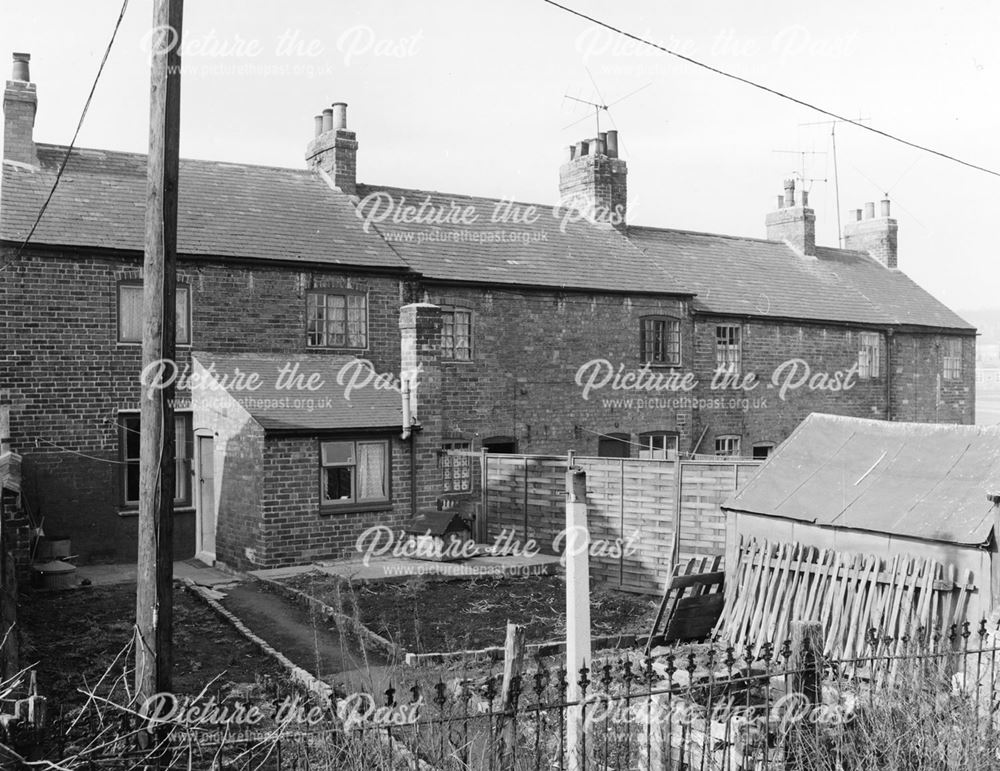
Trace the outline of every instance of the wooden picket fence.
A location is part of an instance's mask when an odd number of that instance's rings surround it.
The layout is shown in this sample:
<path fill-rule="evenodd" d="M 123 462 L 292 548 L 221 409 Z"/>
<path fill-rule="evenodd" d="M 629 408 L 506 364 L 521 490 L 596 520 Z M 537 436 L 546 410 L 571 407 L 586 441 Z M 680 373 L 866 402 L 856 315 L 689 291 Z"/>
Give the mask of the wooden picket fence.
<path fill-rule="evenodd" d="M 751 646 L 758 654 L 765 644 L 773 644 L 790 637 L 790 623 L 795 620 L 818 621 L 824 625 L 826 646 L 824 653 L 844 659 L 867 656 L 868 630 L 900 640 L 933 633 L 965 620 L 970 592 L 974 591 L 972 571 L 957 577 L 955 566 L 946 567 L 936 561 L 897 554 L 890 562 L 871 554 L 850 554 L 797 544 L 750 541 L 740 541 L 736 575 L 727 582 L 725 605 L 715 632 L 734 646 Z"/>

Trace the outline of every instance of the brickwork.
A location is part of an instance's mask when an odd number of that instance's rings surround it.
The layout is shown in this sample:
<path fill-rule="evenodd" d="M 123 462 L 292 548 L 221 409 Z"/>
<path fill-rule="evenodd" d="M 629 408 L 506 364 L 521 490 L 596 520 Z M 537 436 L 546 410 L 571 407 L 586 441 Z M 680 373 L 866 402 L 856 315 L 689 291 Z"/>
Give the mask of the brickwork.
<path fill-rule="evenodd" d="M 135 558 L 136 517 L 122 508 L 117 411 L 138 409 L 141 346 L 117 342 L 117 283 L 142 278 L 139 258 L 103 258 L 68 252 L 29 250 L 5 271 L 0 287 L 0 325 L 11 346 L 6 355 L 5 386 L 12 390 L 12 441 L 22 452 L 25 490 L 34 509 L 44 517 L 47 532 L 72 536 L 74 551 L 85 561 L 128 561 Z M 368 292 L 369 344 L 367 351 L 329 350 L 333 353 L 356 353 L 371 360 L 379 372 L 399 371 L 398 307 L 407 287 L 397 278 L 305 267 L 298 269 L 182 261 L 177 281 L 190 287 L 192 306 L 192 346 L 178 347 L 178 365 L 190 365 L 190 349 L 226 352 L 306 352 L 305 293 L 309 288 L 344 287 Z M 175 517 L 176 555 L 181 559 L 194 554 L 194 507 L 178 511 Z M 190 407 L 185 394 L 178 393 L 178 409 Z"/>
<path fill-rule="evenodd" d="M 37 166 L 38 160 L 33 137 L 33 130 L 37 104 L 36 84 L 19 81 L 6 81 L 3 106 L 4 112 L 3 151 L 2 157 L 16 162 Z"/>
<path fill-rule="evenodd" d="M 380 525 L 397 530 L 410 520 L 409 498 L 410 492 L 409 449 L 395 434 L 391 440 L 392 465 L 391 472 L 392 505 L 371 511 L 320 513 L 319 439 L 315 437 L 267 436 L 260 473 L 263 480 L 263 497 L 260 512 L 260 550 L 235 561 L 237 568 L 299 564 L 316 560 L 359 556 L 355 548 L 358 537 L 367 528 Z"/>

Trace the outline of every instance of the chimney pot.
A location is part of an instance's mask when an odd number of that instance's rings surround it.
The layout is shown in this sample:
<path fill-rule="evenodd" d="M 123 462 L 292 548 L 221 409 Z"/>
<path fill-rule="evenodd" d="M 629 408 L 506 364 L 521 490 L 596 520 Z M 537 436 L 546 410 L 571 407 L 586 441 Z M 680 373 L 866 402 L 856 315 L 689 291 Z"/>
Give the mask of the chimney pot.
<path fill-rule="evenodd" d="M 575 159 L 576 155 L 576 145 L 569 145 L 569 149 L 568 160 L 571 161 Z"/>
<path fill-rule="evenodd" d="M 804 190 L 801 193 L 801 203 L 802 207 L 808 207 L 808 192 Z"/>
<path fill-rule="evenodd" d="M 579 158 L 588 155 L 588 143 L 585 141 L 581 141 L 577 143 L 577 157 Z"/>
<path fill-rule="evenodd" d="M 343 102 L 337 102 L 332 104 L 333 114 L 333 129 L 336 130 L 340 129 L 347 130 L 347 104 Z"/>
<path fill-rule="evenodd" d="M 881 201 L 881 211 L 880 213 L 881 217 L 886 218 L 890 217 L 890 200 L 887 198 Z"/>
<path fill-rule="evenodd" d="M 314 136 L 319 136 L 323 131 L 323 115 L 321 114 L 314 117 Z"/>
<path fill-rule="evenodd" d="M 865 219 L 874 219 L 875 215 L 875 206 L 874 202 L 866 202 L 864 208 L 864 215 Z"/>
<path fill-rule="evenodd" d="M 606 151 L 609 158 L 619 158 L 618 145 L 618 130 L 609 130 L 606 134 L 605 141 L 606 139 Z"/>
<path fill-rule="evenodd" d="M 325 108 L 322 113 L 322 129 L 324 133 L 331 130 L 333 126 L 333 112 L 332 108 Z"/>
<path fill-rule="evenodd" d="M 605 155 L 605 146 L 604 141 L 600 137 L 592 141 L 592 145 L 593 149 L 592 154 L 595 155 Z"/>
<path fill-rule="evenodd" d="M 30 78 L 29 63 L 31 58 L 29 53 L 19 53 L 15 52 L 13 55 L 12 80 L 26 82 L 30 82 Z"/>
<path fill-rule="evenodd" d="M 777 209 L 785 208 L 784 207 L 784 196 L 780 194 L 777 197 Z"/>
<path fill-rule="evenodd" d="M 788 179 L 784 181 L 784 208 L 790 208 L 794 206 L 794 198 L 795 184 L 793 179 Z"/>

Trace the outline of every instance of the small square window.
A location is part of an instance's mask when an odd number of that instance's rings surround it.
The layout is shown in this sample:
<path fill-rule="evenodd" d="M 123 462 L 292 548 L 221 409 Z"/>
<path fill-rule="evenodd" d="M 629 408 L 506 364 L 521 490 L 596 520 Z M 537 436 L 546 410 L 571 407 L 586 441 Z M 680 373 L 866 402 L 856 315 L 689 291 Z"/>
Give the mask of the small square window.
<path fill-rule="evenodd" d="M 123 282 L 118 285 L 118 341 L 125 343 L 141 343 L 143 335 L 143 286 L 141 282 Z M 190 287 L 179 283 L 176 288 L 176 344 L 187 345 L 191 344 L 190 329 Z"/>
<path fill-rule="evenodd" d="M 959 338 L 949 338 L 944 340 L 943 353 L 943 377 L 948 380 L 956 380 L 961 379 L 962 371 L 962 361 L 963 341 Z"/>
<path fill-rule="evenodd" d="M 645 317 L 641 319 L 640 336 L 640 355 L 641 361 L 652 365 L 669 366 L 678 366 L 681 362 L 681 343 L 680 320 L 667 317 Z"/>
<path fill-rule="evenodd" d="M 315 290 L 307 293 L 307 343 L 308 347 L 367 349 L 368 339 L 367 296 L 359 292 Z"/>
<path fill-rule="evenodd" d="M 773 453 L 774 447 L 774 443 L 757 443 L 753 445 L 752 454 L 753 459 L 758 460 L 765 460 Z"/>
<path fill-rule="evenodd" d="M 737 325 L 718 325 L 716 329 L 716 369 L 733 374 L 739 374 L 741 370 L 741 327 Z"/>
<path fill-rule="evenodd" d="M 740 454 L 740 436 L 722 436 L 715 439 L 715 454 L 718 456 L 729 456 L 734 457 Z"/>
<path fill-rule="evenodd" d="M 468 310 L 453 308 L 442 311 L 442 356 L 446 359 L 461 361 L 471 361 L 472 343 L 472 313 Z"/>
<path fill-rule="evenodd" d="M 467 492 L 471 490 L 472 470 L 472 455 L 451 455 L 447 452 L 451 450 L 469 451 L 471 445 L 467 442 L 457 441 L 459 442 L 445 442 L 442 446 L 442 453 L 440 457 L 440 464 L 442 475 L 442 483 L 444 492 Z"/>
<path fill-rule="evenodd" d="M 369 503 L 384 503 L 389 501 L 389 442 L 385 440 L 360 441 L 325 441 L 320 443 L 320 455 L 321 473 L 320 477 L 321 503 L 326 506 L 351 506 Z"/>

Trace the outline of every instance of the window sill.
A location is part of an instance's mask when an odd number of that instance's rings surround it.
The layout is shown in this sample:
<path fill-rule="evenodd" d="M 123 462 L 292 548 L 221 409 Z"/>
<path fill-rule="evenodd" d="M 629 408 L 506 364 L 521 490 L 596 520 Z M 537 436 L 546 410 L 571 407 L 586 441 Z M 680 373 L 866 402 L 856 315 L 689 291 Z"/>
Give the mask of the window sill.
<path fill-rule="evenodd" d="M 443 364 L 455 364 L 466 365 L 476 363 L 474 358 L 465 359 L 449 358 L 441 358 L 440 361 Z"/>
<path fill-rule="evenodd" d="M 119 508 L 117 513 L 120 518 L 130 518 L 139 516 L 138 508 Z M 195 506 L 188 504 L 174 507 L 173 512 L 175 514 L 188 514 L 197 512 Z"/>
<path fill-rule="evenodd" d="M 392 501 L 377 501 L 372 503 L 332 504 L 321 504 L 319 511 L 321 516 L 367 512 L 371 512 L 392 511 Z"/>
<path fill-rule="evenodd" d="M 682 362 L 670 363 L 662 363 L 643 361 L 640 365 L 658 369 L 678 369 L 682 367 Z"/>
<path fill-rule="evenodd" d="M 365 353 L 371 350 L 369 346 L 361 347 L 337 346 L 311 346 L 307 344 L 305 349 L 306 351 L 327 352 Z"/>

